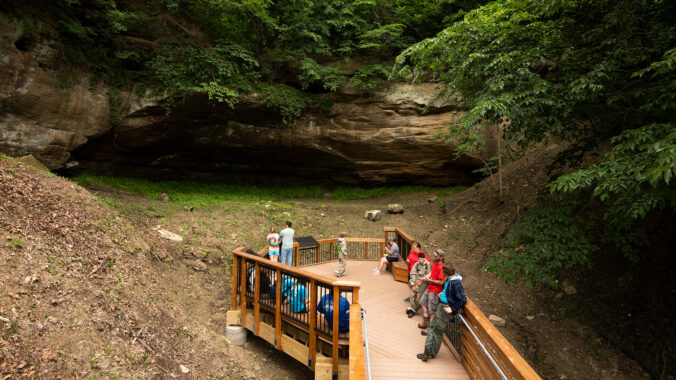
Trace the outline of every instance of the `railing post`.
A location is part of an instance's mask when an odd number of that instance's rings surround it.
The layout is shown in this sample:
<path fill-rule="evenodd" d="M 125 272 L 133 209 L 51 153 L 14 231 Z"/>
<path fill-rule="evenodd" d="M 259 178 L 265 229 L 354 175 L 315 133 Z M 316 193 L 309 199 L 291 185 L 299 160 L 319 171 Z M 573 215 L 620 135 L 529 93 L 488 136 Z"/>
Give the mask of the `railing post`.
<path fill-rule="evenodd" d="M 281 289 L 283 282 L 281 271 L 278 267 L 276 270 L 276 277 L 277 281 L 276 288 L 275 311 L 275 345 L 278 350 L 282 349 L 281 348 L 282 327 L 281 300 Z"/>
<path fill-rule="evenodd" d="M 259 329 L 260 321 L 260 285 L 261 277 L 260 264 L 256 261 L 254 270 L 255 276 L 254 287 L 254 333 L 257 337 L 260 333 Z"/>
<path fill-rule="evenodd" d="M 316 251 L 316 264 L 320 263 L 320 257 L 321 245 L 319 246 L 317 246 Z"/>
<path fill-rule="evenodd" d="M 333 287 L 333 310 L 332 337 L 332 358 L 333 372 L 336 373 L 338 372 L 338 354 L 339 328 L 339 317 L 340 295 L 340 290 L 339 286 L 335 285 Z"/>
<path fill-rule="evenodd" d="M 233 254 L 233 261 L 232 284 L 232 310 L 236 310 L 237 308 L 237 298 L 238 286 L 237 288 L 238 274 L 237 270 L 238 268 L 238 262 L 239 256 Z"/>
<path fill-rule="evenodd" d="M 246 270 L 247 266 L 246 265 L 246 261 L 243 256 L 241 259 L 241 276 L 240 295 L 241 309 L 242 327 L 246 327 Z"/>
<path fill-rule="evenodd" d="M 317 285 L 315 280 L 310 280 L 310 306 L 309 311 L 310 315 L 309 322 L 309 353 L 310 367 L 312 371 L 314 371 L 316 362 L 316 335 L 317 313 L 316 307 L 317 305 Z"/>
<path fill-rule="evenodd" d="M 368 259 L 368 242 L 364 242 L 364 260 Z"/>
<path fill-rule="evenodd" d="M 380 245 L 380 255 L 379 259 L 383 257 L 384 257 L 384 247 L 385 243 L 381 242 Z M 387 241 L 387 240 L 388 239 L 384 240 Z"/>
<path fill-rule="evenodd" d="M 299 244 L 298 246 L 296 242 L 296 244 L 294 244 L 295 256 L 295 265 L 296 267 L 300 266 L 300 262 L 299 257 L 300 259 L 299 252 Z"/>
<path fill-rule="evenodd" d="M 360 287 L 355 286 L 354 288 L 353 286 L 353 297 L 352 304 L 358 304 L 359 302 L 359 293 Z"/>

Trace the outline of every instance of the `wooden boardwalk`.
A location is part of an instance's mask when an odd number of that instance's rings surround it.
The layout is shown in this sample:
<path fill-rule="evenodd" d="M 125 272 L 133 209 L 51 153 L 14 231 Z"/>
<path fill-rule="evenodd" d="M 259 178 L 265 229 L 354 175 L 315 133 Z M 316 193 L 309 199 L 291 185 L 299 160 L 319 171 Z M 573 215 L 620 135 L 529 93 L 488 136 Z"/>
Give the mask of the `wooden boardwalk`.
<path fill-rule="evenodd" d="M 345 280 L 360 281 L 359 301 L 366 313 L 367 324 L 366 329 L 368 339 L 371 374 L 373 379 L 470 379 L 464 368 L 455 358 L 447 347 L 443 345 L 438 357 L 425 363 L 416 358 L 416 354 L 424 350 L 425 337 L 421 335 L 417 324 L 422 321 L 421 315 L 409 319 L 404 311 L 409 304 L 403 301 L 410 294 L 406 284 L 394 281 L 391 272 L 383 272 L 377 276 L 373 275 L 372 270 L 377 263 L 373 261 L 348 261 Z M 334 277 L 334 271 L 337 267 L 337 262 L 308 266 L 302 269 L 329 277 Z"/>

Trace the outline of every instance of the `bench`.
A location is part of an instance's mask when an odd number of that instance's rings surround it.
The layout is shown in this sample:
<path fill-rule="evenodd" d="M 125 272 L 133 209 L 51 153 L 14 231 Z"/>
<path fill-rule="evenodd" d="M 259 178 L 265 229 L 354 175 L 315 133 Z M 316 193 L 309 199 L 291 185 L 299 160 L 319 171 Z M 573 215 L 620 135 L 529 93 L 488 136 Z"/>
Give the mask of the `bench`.
<path fill-rule="evenodd" d="M 408 263 L 404 260 L 400 259 L 400 260 L 390 264 L 390 269 L 393 274 L 395 280 L 406 283 L 408 282 Z"/>

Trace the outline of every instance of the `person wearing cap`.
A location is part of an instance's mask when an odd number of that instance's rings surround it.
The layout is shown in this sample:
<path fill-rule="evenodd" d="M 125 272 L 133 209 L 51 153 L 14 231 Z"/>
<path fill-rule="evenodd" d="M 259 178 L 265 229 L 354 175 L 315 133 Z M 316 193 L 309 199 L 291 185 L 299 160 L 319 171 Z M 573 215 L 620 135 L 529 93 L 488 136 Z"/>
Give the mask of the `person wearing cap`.
<path fill-rule="evenodd" d="M 374 270 L 374 275 L 379 275 L 381 270 L 389 263 L 392 263 L 398 261 L 400 256 L 400 251 L 399 247 L 395 242 L 395 238 L 388 238 L 388 246 L 384 248 L 387 255 L 381 259 L 378 265 Z"/>
<path fill-rule="evenodd" d="M 425 253 L 420 252 L 416 263 L 412 267 L 410 275 L 409 284 L 411 291 L 409 299 L 410 305 L 407 309 L 406 312 L 409 318 L 411 318 L 416 314 L 418 309 L 420 306 L 419 302 L 427 287 L 427 283 L 423 281 L 431 271 L 431 263 L 425 259 Z"/>

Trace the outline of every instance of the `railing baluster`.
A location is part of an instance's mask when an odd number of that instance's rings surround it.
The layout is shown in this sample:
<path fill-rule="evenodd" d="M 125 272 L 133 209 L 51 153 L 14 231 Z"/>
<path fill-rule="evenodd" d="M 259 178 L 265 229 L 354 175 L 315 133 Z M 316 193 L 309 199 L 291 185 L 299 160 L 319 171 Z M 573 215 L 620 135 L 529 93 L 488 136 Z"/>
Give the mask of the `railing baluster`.
<path fill-rule="evenodd" d="M 330 248 L 329 257 L 330 257 L 329 261 L 332 261 L 333 260 L 334 244 L 332 241 L 330 244 Z"/>
<path fill-rule="evenodd" d="M 333 372 L 336 373 L 338 372 L 338 356 L 339 326 L 339 318 L 340 296 L 340 289 L 338 285 L 333 285 L 333 310 L 332 337 L 332 350 Z"/>
<path fill-rule="evenodd" d="M 254 287 L 254 335 L 259 336 L 260 332 L 260 299 L 260 292 L 261 274 L 262 276 L 260 265 L 258 262 L 256 262 L 254 271 L 255 275 Z"/>
<path fill-rule="evenodd" d="M 309 343 L 310 367 L 314 372 L 316 360 L 316 337 L 317 311 L 316 307 L 318 302 L 317 301 L 317 285 L 315 280 L 311 280 L 310 285 L 310 306 L 309 311 L 310 315 L 309 322 Z"/>
<path fill-rule="evenodd" d="M 281 348 L 282 325 L 281 310 L 281 286 L 283 282 L 281 270 L 278 267 L 276 270 L 276 289 L 275 312 L 275 337 L 276 347 L 279 351 Z"/>

